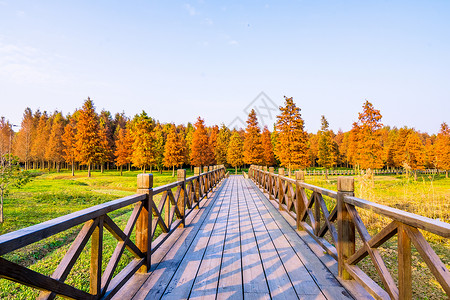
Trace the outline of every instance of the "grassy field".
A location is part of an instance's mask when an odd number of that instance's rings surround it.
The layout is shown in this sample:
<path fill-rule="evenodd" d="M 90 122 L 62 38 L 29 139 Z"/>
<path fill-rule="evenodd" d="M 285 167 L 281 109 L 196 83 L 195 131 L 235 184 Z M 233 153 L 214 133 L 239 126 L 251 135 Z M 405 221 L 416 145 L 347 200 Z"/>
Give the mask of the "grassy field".
<path fill-rule="evenodd" d="M 137 172 L 124 172 L 123 176 L 113 170 L 104 173 L 94 172 L 92 178 L 87 178 L 85 173 L 80 173 L 73 177 L 67 172 L 38 174 L 31 183 L 20 189 L 14 190 L 5 203 L 5 223 L 0 225 L 0 235 L 95 205 L 135 193 Z M 417 181 L 401 176 L 376 176 L 374 181 L 363 177 L 356 177 L 356 196 L 372 201 L 444 221 L 450 223 L 450 180 L 442 176 L 419 176 Z M 78 232 L 79 227 L 67 231 L 9 254 L 4 257 L 45 274 L 51 274 L 66 252 Z M 423 299 L 441 299 L 445 297 L 415 249 L 413 249 L 414 298 Z M 67 282 L 88 291 L 89 261 L 90 247 L 87 245 Z M 38 295 L 35 290 L 4 280 L 0 280 L 0 299 L 28 299 Z M 396 252 L 397 240 L 393 238 L 380 248 L 382 254 L 388 267 L 396 279 L 397 256 Z M 448 266 L 450 262 L 450 245 L 449 241 L 427 233 L 426 238 L 431 242 L 434 249 Z M 364 211 L 359 211 L 371 234 L 376 233 L 390 221 Z M 330 176 L 326 179 L 320 176 L 307 176 L 305 182 L 335 190 L 337 177 Z M 109 214 L 119 226 L 124 227 L 132 210 L 128 207 Z M 105 250 L 104 269 L 117 241 L 105 230 Z M 169 171 L 162 174 L 154 174 L 154 186 L 162 185 L 176 180 Z M 366 258 L 358 265 L 380 283 L 375 270 Z M 119 270 L 130 261 L 131 256 L 127 252 L 121 260 Z M 194 175 L 188 171 L 187 177 Z"/>
<path fill-rule="evenodd" d="M 91 178 L 87 178 L 86 173 L 79 173 L 73 178 L 69 172 L 53 173 L 38 173 L 32 182 L 20 189 L 13 190 L 10 196 L 6 199 L 4 208 L 5 216 L 5 222 L 0 225 L 0 235 L 36 224 L 86 208 L 115 199 L 135 194 L 138 171 L 132 172 L 125 172 L 121 177 L 119 172 L 109 171 L 104 173 L 94 172 Z M 81 226 L 78 226 L 46 239 L 13 252 L 3 257 L 9 260 L 15 262 L 47 275 L 51 275 L 75 238 Z M 88 243 L 66 282 L 84 290 L 89 291 L 89 272 L 90 248 Z M 39 293 L 35 290 L 0 278 L 0 299 L 28 299 L 35 298 Z M 105 230 L 104 235 L 104 248 L 103 271 L 118 242 Z M 132 207 L 127 207 L 109 214 L 122 229 L 130 216 Z M 154 173 L 154 187 L 176 181 L 176 177 L 172 177 L 172 172 L 165 172 L 161 174 Z M 122 269 L 131 259 L 131 255 L 126 250 L 117 270 Z M 194 175 L 188 171 L 187 177 Z"/>

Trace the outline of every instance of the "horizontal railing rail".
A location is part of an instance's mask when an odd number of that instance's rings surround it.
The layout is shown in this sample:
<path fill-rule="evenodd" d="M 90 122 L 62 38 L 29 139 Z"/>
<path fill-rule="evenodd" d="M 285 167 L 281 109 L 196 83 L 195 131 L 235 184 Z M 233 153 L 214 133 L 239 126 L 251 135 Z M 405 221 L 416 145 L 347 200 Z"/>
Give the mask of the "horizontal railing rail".
<path fill-rule="evenodd" d="M 186 170 L 178 170 L 176 182 L 153 188 L 153 174 L 139 174 L 137 194 L 98 205 L 26 228 L 0 236 L 0 256 L 1 256 L 79 225 L 84 224 L 67 252 L 51 276 L 47 276 L 0 257 L 0 277 L 41 290 L 38 299 L 54 299 L 57 295 L 74 299 L 109 299 L 137 272 L 146 272 L 150 270 L 152 255 L 177 228 L 184 227 L 186 218 L 194 209 L 199 208 L 200 203 L 208 194 L 226 175 L 224 166 L 203 167 L 203 174 L 198 167 L 194 169 L 194 176 L 186 178 Z M 91 243 L 90 291 L 87 292 L 65 283 L 71 271 L 90 239 Z M 104 271 L 102 273 L 103 245 L 103 232 L 105 228 L 119 241 Z M 133 210 L 123 231 L 108 215 L 109 213 L 134 204 Z M 132 261 L 114 276 L 123 253 L 126 248 L 134 257 Z M 134 227 L 136 234 L 135 241 L 130 240 Z M 161 233 L 156 237 L 157 228 L 161 228 Z M 162 196 L 157 200 L 156 195 Z"/>
<path fill-rule="evenodd" d="M 419 174 L 433 175 L 434 174 L 445 174 L 448 170 L 432 169 L 416 170 L 396 169 L 393 168 L 389 169 L 375 169 L 370 171 L 375 175 L 390 174 L 403 174 L 407 173 L 416 172 Z M 330 176 L 340 176 L 359 175 L 362 173 L 361 170 L 350 169 L 346 170 L 340 170 L 331 169 L 327 170 L 308 170 L 304 171 L 306 176 L 323 176 L 326 174 Z"/>
<path fill-rule="evenodd" d="M 279 210 L 285 212 L 296 221 L 297 229 L 306 231 L 329 254 L 338 262 L 338 276 L 345 280 L 354 279 L 359 283 L 372 295 L 378 299 L 412 299 L 412 285 L 411 244 L 415 247 L 436 280 L 442 287 L 446 294 L 450 297 L 450 272 L 419 230 L 420 229 L 446 238 L 450 238 L 450 224 L 441 221 L 428 218 L 358 198 L 354 196 L 354 178 L 346 176 L 338 176 L 337 187 L 337 192 L 308 184 L 304 182 L 305 173 L 301 171 L 295 172 L 295 179 L 284 176 L 284 169 L 280 168 L 278 174 L 274 174 L 274 168 L 269 168 L 258 166 L 251 166 L 248 175 L 278 206 Z M 398 257 L 398 284 L 396 283 L 383 260 L 378 248 L 396 235 L 398 239 L 397 253 Z M 373 236 L 370 235 L 356 207 L 392 220 L 386 227 Z M 373 280 L 356 265 L 368 255 L 382 282 L 383 288 Z M 363 245 L 356 249 L 356 229 Z M 325 201 L 324 196 L 335 200 Z M 329 239 L 324 238 L 329 232 Z M 310 193 L 308 197 L 306 190 Z"/>

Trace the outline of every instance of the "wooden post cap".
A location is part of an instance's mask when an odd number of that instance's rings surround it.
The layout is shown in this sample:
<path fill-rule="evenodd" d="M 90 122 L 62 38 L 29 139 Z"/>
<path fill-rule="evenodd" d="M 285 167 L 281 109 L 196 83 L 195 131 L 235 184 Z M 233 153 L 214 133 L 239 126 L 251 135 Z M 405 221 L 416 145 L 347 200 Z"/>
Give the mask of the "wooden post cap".
<path fill-rule="evenodd" d="M 178 169 L 177 172 L 177 181 L 185 181 L 186 177 L 186 170 L 184 169 Z"/>
<path fill-rule="evenodd" d="M 354 192 L 354 178 L 350 176 L 339 176 L 337 180 L 337 187 L 338 191 L 343 192 Z"/>
<path fill-rule="evenodd" d="M 265 171 L 267 171 L 267 166 L 264 166 L 263 169 Z"/>
<path fill-rule="evenodd" d="M 269 167 L 269 173 L 274 173 L 274 167 Z"/>
<path fill-rule="evenodd" d="M 209 166 L 209 171 L 213 171 L 214 170 L 213 166 Z"/>
<path fill-rule="evenodd" d="M 200 173 L 200 167 L 194 167 L 194 175 L 199 175 Z"/>
<path fill-rule="evenodd" d="M 138 174 L 137 179 L 137 188 L 140 189 L 151 189 L 153 186 L 153 174 Z"/>
<path fill-rule="evenodd" d="M 203 169 L 203 173 L 209 172 L 208 171 L 208 166 L 204 166 Z"/>
<path fill-rule="evenodd" d="M 302 171 L 295 171 L 295 176 L 296 180 L 299 180 L 304 181 L 304 172 Z"/>
<path fill-rule="evenodd" d="M 279 175 L 285 176 L 283 175 L 285 175 L 285 171 L 284 168 L 279 168 L 278 171 Z"/>

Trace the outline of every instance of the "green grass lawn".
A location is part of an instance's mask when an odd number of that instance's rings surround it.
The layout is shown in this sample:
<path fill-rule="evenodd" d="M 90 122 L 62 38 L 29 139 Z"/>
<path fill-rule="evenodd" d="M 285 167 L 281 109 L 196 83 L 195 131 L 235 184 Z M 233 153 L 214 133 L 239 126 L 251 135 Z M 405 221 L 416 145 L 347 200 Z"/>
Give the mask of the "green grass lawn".
<path fill-rule="evenodd" d="M 93 172 L 91 178 L 87 178 L 87 173 L 80 172 L 73 178 L 70 172 L 36 174 L 34 180 L 22 188 L 13 190 L 5 202 L 4 210 L 5 216 L 5 222 L 0 225 L 0 234 L 7 233 L 96 205 L 136 193 L 136 187 L 138 171 L 125 172 L 120 177 L 120 172 L 112 171 L 105 171 L 105 173 Z M 81 226 L 78 226 L 3 256 L 3 257 L 46 275 L 52 274 L 75 238 Z M 89 292 L 90 243 L 88 243 L 73 269 L 71 274 L 66 282 Z M 27 299 L 34 298 L 38 295 L 38 291 L 0 278 L 0 299 Z M 103 269 L 105 268 L 117 242 L 113 236 L 105 230 L 104 235 L 104 250 Z M 126 207 L 108 214 L 123 230 L 131 213 L 132 207 Z M 163 172 L 162 174 L 154 173 L 154 187 L 176 181 L 176 177 L 172 177 L 172 172 Z M 126 250 L 116 273 L 122 269 L 133 258 Z M 194 175 L 188 170 L 187 177 Z M 131 239 L 134 240 L 134 231 Z"/>

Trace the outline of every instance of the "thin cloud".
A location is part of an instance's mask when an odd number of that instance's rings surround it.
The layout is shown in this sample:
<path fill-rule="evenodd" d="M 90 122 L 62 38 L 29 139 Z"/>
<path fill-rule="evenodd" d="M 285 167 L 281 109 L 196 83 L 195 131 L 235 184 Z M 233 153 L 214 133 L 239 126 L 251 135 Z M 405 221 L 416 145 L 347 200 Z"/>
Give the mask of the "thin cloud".
<path fill-rule="evenodd" d="M 229 44 L 232 45 L 238 45 L 239 44 L 238 41 L 234 40 L 229 41 Z"/>
<path fill-rule="evenodd" d="M 196 10 L 193 6 L 189 4 L 185 4 L 184 7 L 188 12 L 191 16 L 197 15 L 197 11 Z"/>

